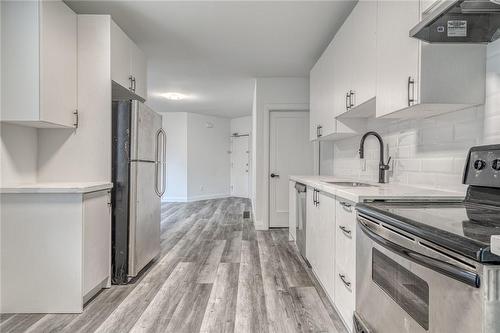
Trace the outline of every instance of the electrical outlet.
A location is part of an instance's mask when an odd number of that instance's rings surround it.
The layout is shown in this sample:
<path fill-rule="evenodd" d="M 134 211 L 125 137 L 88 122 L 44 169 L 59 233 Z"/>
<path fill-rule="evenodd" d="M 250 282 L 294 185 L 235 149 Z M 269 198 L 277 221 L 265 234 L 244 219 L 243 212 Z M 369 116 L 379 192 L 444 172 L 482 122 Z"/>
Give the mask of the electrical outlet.
<path fill-rule="evenodd" d="M 200 187 L 200 191 L 204 191 L 204 187 L 202 184 Z"/>

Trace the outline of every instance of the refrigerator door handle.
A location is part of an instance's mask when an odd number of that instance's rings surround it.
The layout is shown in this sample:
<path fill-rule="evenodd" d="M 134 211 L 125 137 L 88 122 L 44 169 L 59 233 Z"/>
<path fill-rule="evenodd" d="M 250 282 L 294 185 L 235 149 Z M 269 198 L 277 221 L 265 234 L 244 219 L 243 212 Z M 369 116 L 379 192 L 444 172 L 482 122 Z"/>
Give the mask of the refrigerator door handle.
<path fill-rule="evenodd" d="M 166 151 L 167 139 L 165 131 L 162 129 L 160 129 L 161 133 L 162 141 L 162 158 L 161 162 L 162 174 L 162 188 L 161 186 L 162 192 L 161 190 L 162 196 L 166 190 Z"/>
<path fill-rule="evenodd" d="M 166 179 L 165 168 L 164 164 L 165 164 L 164 160 L 166 156 L 166 135 L 163 129 L 160 128 L 157 133 L 156 137 L 155 156 L 156 160 L 155 161 L 156 166 L 155 169 L 155 192 L 160 198 L 164 193 L 166 189 L 165 183 Z M 161 188 L 159 185 L 160 176 L 161 178 Z M 161 144 L 161 152 L 159 147 Z M 159 174 L 161 169 L 161 175 Z"/>

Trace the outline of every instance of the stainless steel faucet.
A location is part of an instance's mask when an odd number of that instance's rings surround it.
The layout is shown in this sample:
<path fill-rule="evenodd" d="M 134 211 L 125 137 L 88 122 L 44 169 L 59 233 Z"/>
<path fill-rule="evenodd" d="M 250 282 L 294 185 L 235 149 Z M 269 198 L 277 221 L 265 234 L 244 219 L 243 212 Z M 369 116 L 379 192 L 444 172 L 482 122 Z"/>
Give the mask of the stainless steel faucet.
<path fill-rule="evenodd" d="M 377 132 L 371 131 L 364 134 L 360 142 L 359 155 L 361 159 L 364 158 L 364 143 L 366 138 L 371 135 L 375 136 L 378 139 L 380 147 L 379 171 L 379 183 L 386 183 L 386 171 L 389 170 L 389 165 L 391 158 L 392 157 L 389 157 L 386 165 L 384 162 L 384 146 L 382 138 Z"/>

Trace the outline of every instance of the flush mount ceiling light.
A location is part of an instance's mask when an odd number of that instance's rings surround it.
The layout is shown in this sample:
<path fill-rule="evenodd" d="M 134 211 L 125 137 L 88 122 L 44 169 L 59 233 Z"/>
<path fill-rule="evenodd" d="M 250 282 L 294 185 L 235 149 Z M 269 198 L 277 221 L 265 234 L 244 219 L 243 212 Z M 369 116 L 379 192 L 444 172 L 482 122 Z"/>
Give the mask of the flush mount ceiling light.
<path fill-rule="evenodd" d="M 163 97 L 169 100 L 173 100 L 176 101 L 181 100 L 186 98 L 187 96 L 183 94 L 174 92 L 170 92 L 162 94 Z"/>

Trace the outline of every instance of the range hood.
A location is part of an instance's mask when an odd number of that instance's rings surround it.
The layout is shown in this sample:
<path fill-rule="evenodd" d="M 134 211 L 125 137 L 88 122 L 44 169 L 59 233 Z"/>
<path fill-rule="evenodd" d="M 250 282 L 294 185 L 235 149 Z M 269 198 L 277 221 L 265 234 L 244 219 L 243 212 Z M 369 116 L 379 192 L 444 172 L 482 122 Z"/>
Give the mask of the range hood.
<path fill-rule="evenodd" d="M 410 37 L 414 37 L 430 43 L 488 43 L 492 42 L 500 37 L 500 0 L 447 0 L 438 2 L 423 14 L 422 21 L 410 30 Z"/>

